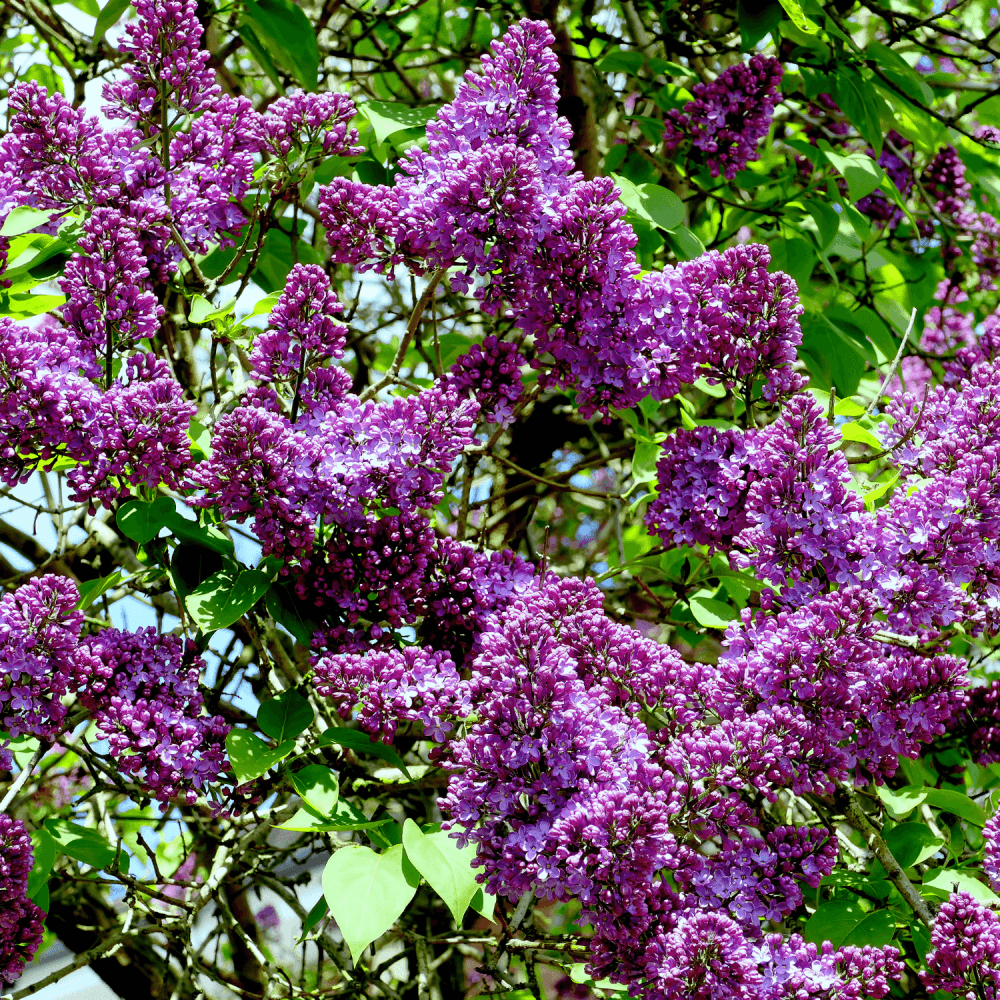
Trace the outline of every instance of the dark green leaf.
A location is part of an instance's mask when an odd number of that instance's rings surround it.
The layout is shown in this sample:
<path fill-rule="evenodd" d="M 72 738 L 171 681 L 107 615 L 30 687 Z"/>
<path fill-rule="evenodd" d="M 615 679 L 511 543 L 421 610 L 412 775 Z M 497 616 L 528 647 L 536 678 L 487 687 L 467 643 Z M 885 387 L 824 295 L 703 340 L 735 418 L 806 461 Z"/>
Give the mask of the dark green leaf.
<path fill-rule="evenodd" d="M 213 525 L 200 525 L 196 521 L 186 518 L 175 510 L 166 518 L 165 525 L 175 537 L 182 541 L 202 547 L 224 555 L 233 555 L 235 551 L 234 542 Z"/>
<path fill-rule="evenodd" d="M 300 600 L 289 585 L 276 582 L 269 589 L 265 598 L 265 607 L 273 619 L 282 626 L 302 645 L 309 646 L 314 633 L 320 628 L 320 623 L 310 616 L 311 606 Z"/>
<path fill-rule="evenodd" d="M 884 837 L 889 848 L 894 857 L 903 868 L 908 868 L 933 856 L 945 846 L 945 842 L 933 834 L 929 827 L 924 824 L 912 822 L 902 824 L 884 832 Z"/>
<path fill-rule="evenodd" d="M 246 730 L 232 730 L 226 738 L 226 747 L 238 784 L 244 784 L 262 775 L 294 750 L 295 740 L 289 740 L 281 743 L 276 748 L 272 748 L 254 734 Z"/>
<path fill-rule="evenodd" d="M 706 252 L 704 244 L 691 230 L 684 226 L 679 226 L 665 234 L 666 242 L 678 259 L 682 261 L 692 260 L 701 256 Z"/>
<path fill-rule="evenodd" d="M 116 856 L 116 852 L 98 832 L 63 819 L 46 819 L 44 823 L 44 829 L 62 852 L 74 859 L 98 869 L 102 869 L 110 865 Z"/>
<path fill-rule="evenodd" d="M 306 936 L 323 918 L 327 914 L 329 907 L 325 895 L 321 897 L 308 913 L 303 921 L 301 933 L 297 943 L 302 943 Z"/>
<path fill-rule="evenodd" d="M 262 703 L 258 711 L 257 720 L 260 729 L 267 735 L 280 742 L 296 737 L 306 730 L 313 720 L 314 712 L 307 699 L 295 689 L 290 689 Z"/>
<path fill-rule="evenodd" d="M 146 544 L 158 535 L 161 529 L 166 526 L 167 521 L 175 512 L 174 500 L 161 496 L 150 502 L 139 500 L 130 500 L 119 509 L 116 519 L 119 528 L 127 537 L 141 544 Z"/>
<path fill-rule="evenodd" d="M 366 753 L 380 758 L 400 770 L 409 778 L 411 777 L 404 762 L 397 752 L 392 747 L 380 742 L 372 741 L 368 735 L 359 731 L 338 727 L 333 727 L 325 731 L 317 742 L 317 746 L 326 746 L 334 744 L 349 748 L 356 753 Z"/>
<path fill-rule="evenodd" d="M 595 68 L 601 73 L 617 73 L 622 72 L 635 75 L 643 68 L 644 58 L 641 52 L 630 50 L 613 50 L 601 58 Z"/>
<path fill-rule="evenodd" d="M 374 101 L 368 101 L 360 106 L 360 110 L 365 114 L 372 126 L 377 142 L 381 143 L 397 132 L 414 128 L 421 128 L 438 113 L 439 105 L 414 107 L 408 105 Z"/>
<path fill-rule="evenodd" d="M 776 2 L 761 4 L 755 0 L 739 0 L 737 7 L 738 19 L 741 35 L 741 47 L 744 52 L 752 52 L 759 42 L 769 33 L 775 34 L 784 14 L 782 7 Z"/>
<path fill-rule="evenodd" d="M 875 947 L 882 947 L 890 943 L 895 933 L 896 923 L 896 917 L 888 910 L 878 910 L 867 915 L 843 938 L 838 947 L 852 946 L 863 947 L 867 945 Z"/>
<path fill-rule="evenodd" d="M 488 920 L 492 922 L 495 908 L 496 897 L 486 892 L 480 887 L 470 902 L 470 907 Z"/>
<path fill-rule="evenodd" d="M 94 38 L 99 40 L 103 38 L 108 29 L 115 25 L 130 5 L 128 0 L 111 0 L 102 8 L 98 16 L 94 30 Z"/>
<path fill-rule="evenodd" d="M 927 788 L 925 800 L 928 804 L 965 819 L 980 827 L 984 826 L 987 821 L 987 816 L 981 807 L 964 793 L 951 790 L 935 788 Z"/>
<path fill-rule="evenodd" d="M 824 153 L 828 161 L 847 179 L 850 202 L 855 202 L 868 195 L 885 182 L 884 171 L 872 158 L 863 153 L 852 153 L 846 156 L 828 150 Z"/>
<path fill-rule="evenodd" d="M 314 28 L 304 11 L 291 0 L 244 0 L 243 19 L 251 23 L 257 37 L 277 65 L 291 75 L 307 90 L 313 91 L 317 88 L 318 78 L 319 55 Z"/>

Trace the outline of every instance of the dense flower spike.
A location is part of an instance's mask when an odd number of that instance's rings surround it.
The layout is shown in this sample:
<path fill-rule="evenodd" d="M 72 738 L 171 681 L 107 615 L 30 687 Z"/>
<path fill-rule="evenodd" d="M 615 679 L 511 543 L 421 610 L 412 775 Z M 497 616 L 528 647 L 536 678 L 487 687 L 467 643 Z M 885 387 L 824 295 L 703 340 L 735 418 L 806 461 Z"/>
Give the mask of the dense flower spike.
<path fill-rule="evenodd" d="M 262 121 L 268 144 L 279 156 L 287 157 L 294 147 L 313 155 L 320 151 L 327 156 L 340 155 L 358 155 L 364 151 L 364 147 L 356 145 L 358 137 L 357 129 L 348 129 L 348 124 L 355 114 L 355 104 L 347 95 L 338 93 L 316 94 L 307 93 L 297 88 L 292 88 L 269 107 Z"/>
<path fill-rule="evenodd" d="M 33 902 L 22 896 L 5 903 L 0 903 L 0 982 L 9 984 L 17 981 L 23 973 L 25 967 L 34 957 L 43 940 L 45 912 Z"/>
<path fill-rule="evenodd" d="M 14 736 L 26 733 L 45 739 L 52 739 L 61 732 L 68 708 L 59 701 L 68 692 L 75 691 L 80 680 L 89 670 L 89 660 L 78 646 L 84 615 L 75 608 L 80 596 L 74 584 L 65 577 L 48 574 L 0 597 L 0 725 Z"/>
<path fill-rule="evenodd" d="M 480 405 L 481 419 L 507 426 L 512 421 L 514 408 L 524 393 L 520 373 L 524 361 L 515 344 L 500 341 L 492 334 L 480 345 L 475 345 L 452 366 L 450 375 L 453 383 L 459 391 L 471 391 Z"/>
<path fill-rule="evenodd" d="M 356 705 L 361 706 L 358 718 L 361 728 L 375 738 L 391 744 L 400 722 L 420 722 L 427 737 L 438 742 L 443 741 L 459 719 L 463 719 L 472 712 L 469 695 L 453 663 L 446 653 L 418 647 L 408 647 L 402 651 L 374 651 L 365 655 L 344 654 L 322 657 L 314 664 L 315 688 L 318 694 L 331 700 L 342 716 L 350 717 Z"/>
<path fill-rule="evenodd" d="M 187 114 L 210 109 L 212 100 L 221 92 L 213 70 L 208 67 L 209 53 L 199 47 L 203 30 L 196 13 L 196 0 L 137 0 L 138 21 L 127 25 L 119 50 L 128 57 L 124 65 L 127 80 L 106 83 L 102 94 L 109 105 L 104 112 L 109 116 L 150 123 L 159 128 L 162 116 L 171 118 L 176 111 Z"/>
<path fill-rule="evenodd" d="M 711 83 L 698 83 L 691 89 L 695 97 L 680 110 L 672 109 L 665 124 L 664 145 L 669 152 L 675 150 L 685 141 L 689 141 L 715 178 L 721 174 L 730 180 L 757 155 L 757 143 L 769 130 L 783 70 L 780 63 L 772 57 L 756 54 L 747 63 L 739 63 L 725 70 Z"/>
<path fill-rule="evenodd" d="M 79 244 L 82 253 L 74 254 L 59 285 L 69 299 L 64 312 L 65 322 L 76 334 L 80 342 L 90 348 L 96 358 L 107 359 L 114 348 L 155 336 L 163 310 L 147 287 L 148 272 L 139 242 L 132 231 L 129 221 L 113 209 L 97 208 L 86 222 Z"/>
<path fill-rule="evenodd" d="M 289 273 L 286 286 L 271 312 L 269 329 L 257 337 L 249 357 L 253 376 L 259 379 L 277 381 L 299 378 L 316 366 L 329 359 L 342 357 L 347 328 L 336 320 L 343 308 L 331 286 L 329 279 L 321 268 L 315 265 L 296 264 Z"/>
<path fill-rule="evenodd" d="M 121 772 L 134 778 L 155 798 L 164 803 L 179 795 L 193 803 L 208 784 L 217 781 L 229 765 L 225 750 L 225 738 L 231 728 L 221 717 L 202 715 L 203 701 L 198 684 L 204 665 L 192 644 L 168 635 L 160 637 L 152 627 L 131 634 L 108 628 L 86 645 L 95 663 L 80 700 L 92 710 L 100 738 L 107 739 Z"/>
<path fill-rule="evenodd" d="M 931 950 L 927 957 L 927 970 L 921 972 L 921 978 L 928 990 L 944 990 L 966 996 L 971 995 L 994 999 L 1000 992 L 1000 921 L 995 913 L 967 892 L 955 892 L 940 906 L 931 933 Z"/>

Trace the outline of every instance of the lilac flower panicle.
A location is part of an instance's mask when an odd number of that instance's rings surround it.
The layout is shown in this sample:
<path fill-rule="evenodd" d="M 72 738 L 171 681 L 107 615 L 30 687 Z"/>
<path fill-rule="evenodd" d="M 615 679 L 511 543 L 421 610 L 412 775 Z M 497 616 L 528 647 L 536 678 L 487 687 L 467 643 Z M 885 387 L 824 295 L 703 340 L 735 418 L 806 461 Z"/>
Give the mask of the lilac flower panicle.
<path fill-rule="evenodd" d="M 363 731 L 386 743 L 391 743 L 401 722 L 420 723 L 427 738 L 439 742 L 444 741 L 456 724 L 471 713 L 471 702 L 465 685 L 448 655 L 431 649 L 410 646 L 402 650 L 374 651 L 363 655 L 343 654 L 321 657 L 314 663 L 315 687 L 318 694 L 331 700 L 343 717 L 349 717 L 355 706 L 360 705 L 358 720 Z"/>
<path fill-rule="evenodd" d="M 26 965 L 31 962 L 42 942 L 45 914 L 36 904 L 27 899 L 28 876 L 34 862 L 31 839 L 21 822 L 6 815 L 0 813 L 0 983 L 12 984 L 20 978 Z"/>
<path fill-rule="evenodd" d="M 524 361 L 515 344 L 500 341 L 491 334 L 479 345 L 475 345 L 452 366 L 450 376 L 452 382 L 459 391 L 470 391 L 480 404 L 481 419 L 507 426 L 512 422 L 514 408 L 524 394 L 520 371 Z"/>
<path fill-rule="evenodd" d="M 929 991 L 944 990 L 964 996 L 971 995 L 992 999 L 1000 995 L 1000 921 L 995 913 L 965 891 L 953 893 L 940 907 L 931 930 L 931 949 L 926 958 L 926 971 L 920 971 L 921 980 Z"/>
<path fill-rule="evenodd" d="M 738 63 L 726 69 L 711 83 L 698 82 L 691 90 L 695 98 L 680 109 L 671 109 L 665 122 L 664 147 L 671 152 L 687 140 L 703 159 L 713 177 L 723 176 L 730 181 L 750 160 L 757 159 L 756 144 L 769 130 L 783 69 L 779 61 L 772 57 L 755 54 L 746 62 Z"/>
<path fill-rule="evenodd" d="M 292 88 L 270 105 L 262 121 L 268 144 L 279 156 L 287 157 L 294 145 L 308 151 L 317 143 L 325 156 L 343 155 L 354 156 L 364 152 L 364 147 L 357 145 L 358 130 L 347 126 L 356 113 L 354 102 L 344 93 L 307 93 L 298 88 Z"/>
<path fill-rule="evenodd" d="M 80 597 L 77 587 L 66 577 L 47 573 L 0 597 L 0 725 L 15 737 L 25 733 L 44 739 L 52 739 L 61 732 L 68 710 L 59 700 L 69 692 L 76 690 L 79 678 L 90 668 L 90 660 L 79 648 L 79 639 L 84 619 L 84 613 L 75 609 Z"/>
<path fill-rule="evenodd" d="M 96 664 L 79 698 L 92 712 L 100 738 L 107 739 L 120 771 L 136 779 L 151 796 L 164 803 L 179 795 L 192 804 L 209 783 L 217 781 L 229 765 L 224 742 L 231 727 L 219 716 L 204 716 L 199 681 L 205 666 L 192 644 L 170 635 L 159 636 L 152 627 L 130 633 L 108 628 L 86 645 Z"/>
<path fill-rule="evenodd" d="M 316 265 L 295 264 L 289 273 L 286 285 L 271 312 L 269 329 L 256 338 L 249 356 L 253 377 L 265 380 L 290 380 L 329 359 L 342 357 L 348 329 L 337 320 L 343 309 L 323 269 Z"/>

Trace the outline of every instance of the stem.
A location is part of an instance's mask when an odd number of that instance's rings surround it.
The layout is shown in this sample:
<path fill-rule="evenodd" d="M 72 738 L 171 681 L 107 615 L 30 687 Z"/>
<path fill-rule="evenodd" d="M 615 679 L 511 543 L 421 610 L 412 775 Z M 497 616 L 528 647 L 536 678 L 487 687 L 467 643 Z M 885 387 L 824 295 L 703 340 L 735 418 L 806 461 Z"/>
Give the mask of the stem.
<path fill-rule="evenodd" d="M 416 304 L 408 322 L 406 331 L 391 365 L 384 378 L 377 384 L 368 388 L 360 397 L 362 402 L 372 399 L 384 388 L 391 384 L 397 377 L 402 366 L 403 361 L 419 325 L 421 317 L 429 304 L 436 288 L 447 272 L 447 268 L 441 268 L 432 276 L 419 300 Z"/>
<path fill-rule="evenodd" d="M 911 312 L 910 319 L 896 355 L 878 391 L 866 408 L 862 416 L 869 415 L 883 395 L 901 360 L 902 355 L 915 323 L 916 307 Z"/>
<path fill-rule="evenodd" d="M 25 765 L 0 802 L 0 812 L 6 810 L 28 779 L 34 769 L 50 746 L 45 742 L 41 742 L 38 748 L 26 766 Z"/>
<path fill-rule="evenodd" d="M 290 422 L 294 425 L 296 421 L 299 409 L 301 388 L 305 373 L 306 352 L 304 344 L 300 344 L 300 361 L 296 379 L 295 390 L 291 410 Z"/>
<path fill-rule="evenodd" d="M 916 889 L 894 857 L 882 835 L 873 825 L 861 807 L 856 791 L 850 787 L 843 787 L 849 801 L 844 814 L 848 823 L 863 836 L 868 847 L 883 866 L 890 880 L 923 923 L 930 928 L 934 918 L 926 902 Z"/>

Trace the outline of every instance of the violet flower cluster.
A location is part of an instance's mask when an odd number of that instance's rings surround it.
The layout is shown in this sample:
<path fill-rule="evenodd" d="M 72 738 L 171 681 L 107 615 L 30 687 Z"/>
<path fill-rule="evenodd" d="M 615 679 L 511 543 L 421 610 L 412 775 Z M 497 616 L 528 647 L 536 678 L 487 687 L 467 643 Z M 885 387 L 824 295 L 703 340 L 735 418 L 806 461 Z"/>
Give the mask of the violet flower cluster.
<path fill-rule="evenodd" d="M 686 141 L 692 146 L 692 155 L 702 159 L 713 177 L 723 175 L 730 180 L 756 156 L 757 142 L 769 132 L 775 104 L 781 98 L 777 91 L 783 72 L 780 62 L 772 57 L 755 54 L 746 63 L 741 62 L 727 68 L 711 83 L 696 83 L 692 89 L 694 99 L 681 108 L 668 111 L 663 140 L 665 149 L 673 153 Z"/>
<path fill-rule="evenodd" d="M 586 180 L 573 171 L 568 124 L 556 114 L 558 62 L 550 47 L 554 37 L 544 23 L 525 20 L 513 26 L 484 59 L 481 74 L 468 73 L 454 100 L 427 126 L 428 148 L 407 150 L 393 186 L 367 186 L 338 177 L 319 194 L 320 213 L 335 260 L 391 273 L 401 262 L 418 273 L 458 267 L 452 287 L 472 291 L 489 313 L 503 312 L 535 339 L 542 383 L 574 387 L 583 415 L 633 406 L 647 393 L 664 400 L 698 377 L 702 365 L 720 370 L 719 379 L 752 389 L 755 376 L 766 372 L 767 400 L 800 387 L 800 379 L 789 368 L 801 337 L 797 317 L 800 311 L 789 278 L 767 274 L 767 249 L 739 247 L 640 281 L 633 234 L 614 185 L 608 177 Z M 728 126 L 712 140 L 700 135 L 723 159 L 751 155 L 750 138 L 771 115 L 776 61 L 757 57 L 727 72 L 728 100 L 749 100 L 754 110 L 746 133 L 739 139 Z"/>
<path fill-rule="evenodd" d="M 23 973 L 25 965 L 31 962 L 42 942 L 45 912 L 27 897 L 28 877 L 34 862 L 31 840 L 22 822 L 0 813 L 0 983 L 9 984 L 16 982 Z"/>

